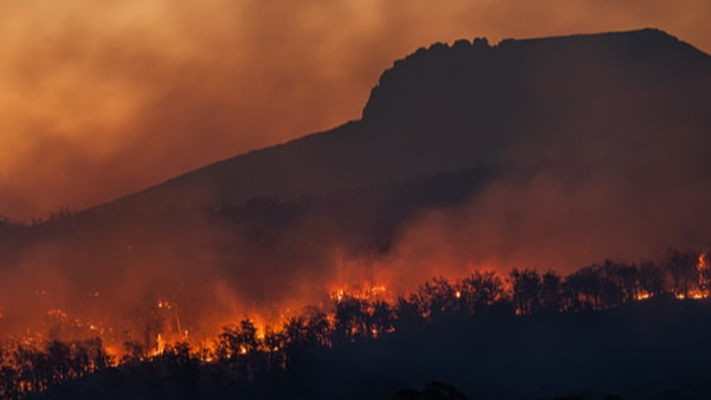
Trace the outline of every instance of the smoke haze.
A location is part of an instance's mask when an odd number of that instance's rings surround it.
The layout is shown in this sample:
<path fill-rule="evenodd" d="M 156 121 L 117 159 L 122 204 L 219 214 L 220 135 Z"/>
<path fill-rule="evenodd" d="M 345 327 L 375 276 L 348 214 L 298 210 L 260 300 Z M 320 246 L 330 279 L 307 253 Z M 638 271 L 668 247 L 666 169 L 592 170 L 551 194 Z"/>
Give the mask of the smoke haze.
<path fill-rule="evenodd" d="M 626 29 L 651 25 L 669 31 L 707 51 L 711 48 L 710 35 L 705 17 L 711 13 L 711 5 L 704 0 L 664 1 L 476 1 L 455 0 L 445 3 L 361 0 L 357 1 L 207 1 L 108 1 L 68 0 L 60 4 L 35 0 L 22 2 L 0 1 L 0 191 L 0 213 L 25 220 L 65 206 L 76 210 L 113 199 L 219 159 L 357 119 L 371 87 L 391 61 L 431 42 L 486 36 L 495 41 L 507 37 L 525 37 Z"/>

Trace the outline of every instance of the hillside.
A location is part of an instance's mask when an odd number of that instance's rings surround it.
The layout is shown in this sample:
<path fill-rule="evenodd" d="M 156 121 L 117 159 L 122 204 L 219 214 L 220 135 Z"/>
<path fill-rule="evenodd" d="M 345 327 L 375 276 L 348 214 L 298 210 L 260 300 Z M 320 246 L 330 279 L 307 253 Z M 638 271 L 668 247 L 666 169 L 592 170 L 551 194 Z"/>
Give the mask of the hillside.
<path fill-rule="evenodd" d="M 397 62 L 384 73 L 364 109 L 363 118 L 324 132 L 222 161 L 110 203 L 35 225 L 0 230 L 0 306 L 5 330 L 24 329 L 33 318 L 41 323 L 48 309 L 61 309 L 88 319 L 112 320 L 130 334 L 140 331 L 147 309 L 166 297 L 181 305 L 182 324 L 204 332 L 237 315 L 318 304 L 333 286 L 384 283 L 396 290 L 408 290 L 410 284 L 437 275 L 455 275 L 481 265 L 501 272 L 520 265 L 571 270 L 606 257 L 635 262 L 667 247 L 698 248 L 711 239 L 711 112 L 711 57 L 659 30 L 647 30 L 526 40 L 507 40 L 492 46 L 483 39 L 431 45 Z"/>
<path fill-rule="evenodd" d="M 520 161 L 520 147 L 537 162 L 545 162 L 559 150 L 549 148 L 567 137 L 579 143 L 570 153 L 585 152 L 583 145 L 593 137 L 615 140 L 599 144 L 615 146 L 619 140 L 625 153 L 634 145 L 650 151 L 668 148 L 666 141 L 686 139 L 709 140 L 707 135 L 697 138 L 699 128 L 707 132 L 711 117 L 705 112 L 709 97 L 711 57 L 661 31 L 646 29 L 641 31 L 525 40 L 506 40 L 493 47 L 484 39 L 458 41 L 451 46 L 440 42 L 398 61 L 384 73 L 365 106 L 362 119 L 274 147 L 255 151 L 210 165 L 100 208 L 104 212 L 150 208 L 151 203 L 194 206 L 220 206 L 225 203 L 238 204 L 252 197 L 275 197 L 291 201 L 307 194 L 320 194 L 441 172 L 449 172 L 481 165 L 497 165 Z M 670 131 L 674 126 L 684 126 L 688 132 Z"/>

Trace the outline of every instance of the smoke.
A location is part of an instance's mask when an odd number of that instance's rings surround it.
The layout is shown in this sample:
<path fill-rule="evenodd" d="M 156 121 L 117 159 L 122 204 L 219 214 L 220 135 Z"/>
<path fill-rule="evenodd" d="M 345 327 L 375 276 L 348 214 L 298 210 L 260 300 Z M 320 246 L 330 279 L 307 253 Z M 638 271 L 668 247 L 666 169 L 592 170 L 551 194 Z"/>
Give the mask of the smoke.
<path fill-rule="evenodd" d="M 215 160 L 358 118 L 369 91 L 391 61 L 427 43 L 482 36 L 497 39 L 657 26 L 703 48 L 711 48 L 704 16 L 709 6 L 703 1 L 670 2 L 564 1 L 452 1 L 442 5 L 409 1 L 253 1 L 151 2 L 70 0 L 57 6 L 30 2 L 0 5 L 0 35 L 8 44 L 0 48 L 0 83 L 8 89 L 0 93 L 0 211 L 25 219 L 64 205 L 79 208 L 105 201 Z M 267 229 L 244 218 L 222 224 L 204 216 L 185 215 L 167 225 L 137 218 L 108 224 L 80 215 L 80 220 L 43 225 L 2 244 L 15 259 L 3 259 L 0 284 L 0 331 L 23 332 L 37 326 L 103 321 L 115 341 L 147 336 L 146 346 L 156 333 L 187 329 L 208 337 L 226 323 L 255 313 L 274 323 L 287 308 L 297 313 L 303 305 L 324 303 L 331 287 L 384 284 L 396 292 L 405 292 L 433 276 L 457 277 L 479 268 L 506 274 L 510 268 L 531 266 L 568 271 L 606 257 L 634 262 L 662 247 L 696 245 L 707 239 L 701 227 L 710 226 L 705 207 L 711 198 L 702 167 L 709 159 L 702 133 L 678 120 L 664 122 L 661 113 L 635 136 L 618 135 L 626 128 L 614 111 L 638 102 L 638 98 L 597 98 L 594 82 L 587 87 L 589 103 L 577 106 L 611 117 L 590 122 L 581 133 L 577 114 L 554 122 L 558 125 L 528 126 L 504 153 L 502 162 L 518 166 L 487 185 L 462 206 L 420 211 L 397 230 L 388 253 L 376 255 L 351 253 L 341 240 L 350 229 L 309 214 L 291 216 Z M 575 131 L 595 140 L 575 141 L 557 133 Z M 548 95 L 549 82 L 532 82 L 542 96 Z M 52 309 L 65 310 L 68 321 L 58 321 Z M 623 91 L 645 97 L 644 86 Z"/>
<path fill-rule="evenodd" d="M 535 267 L 540 271 L 549 269 L 565 274 L 606 259 L 632 263 L 649 260 L 658 261 L 669 248 L 697 251 L 711 244 L 711 215 L 706 211 L 711 199 L 711 187 L 707 184 L 711 170 L 708 128 L 710 120 L 696 105 L 706 103 L 708 82 L 695 77 L 687 87 L 670 71 L 650 79 L 659 85 L 652 90 L 643 72 L 632 75 L 606 56 L 592 51 L 573 60 L 568 53 L 565 61 L 539 55 L 537 61 L 526 65 L 527 87 L 535 103 L 527 113 L 516 115 L 516 127 L 500 156 L 502 171 L 462 205 L 423 210 L 406 224 L 397 239 L 392 252 L 378 265 L 402 291 L 406 291 L 432 276 L 461 277 L 474 270 L 491 270 L 505 276 L 513 268 Z M 668 79 L 674 84 L 663 84 Z"/>
<path fill-rule="evenodd" d="M 390 280 L 397 291 L 406 292 L 432 277 L 443 276 L 452 279 L 465 276 L 474 271 L 493 271 L 504 277 L 514 268 L 535 268 L 540 271 L 551 270 L 566 274 L 593 263 L 609 259 L 621 262 L 637 263 L 647 260 L 659 261 L 667 248 L 702 249 L 711 239 L 708 228 L 711 218 L 704 210 L 711 197 L 709 189 L 702 189 L 704 180 L 698 178 L 692 187 L 684 183 L 668 185 L 662 193 L 651 190 L 647 183 L 635 184 L 616 173 L 598 170 L 583 178 L 547 168 L 529 178 L 507 177 L 493 183 L 480 195 L 471 200 L 465 206 L 425 211 L 412 221 L 397 242 L 396 249 L 378 264 L 381 274 L 395 277 Z"/>
<path fill-rule="evenodd" d="M 86 0 L 50 4 L 38 1 L 0 3 L 0 85 L 4 88 L 0 96 L 0 213 L 19 219 L 41 216 L 62 206 L 78 209 L 104 202 L 222 158 L 357 119 L 368 94 L 382 70 L 394 60 L 427 43 L 483 36 L 496 40 L 506 37 L 527 37 L 656 26 L 669 31 L 705 49 L 711 48 L 706 21 L 709 5 L 703 0 L 671 1 L 470 1 L 458 0 L 436 5 L 430 2 L 313 0 L 302 2 L 244 0 L 236 2 L 223 0 L 170 2 L 110 1 L 99 4 Z"/>

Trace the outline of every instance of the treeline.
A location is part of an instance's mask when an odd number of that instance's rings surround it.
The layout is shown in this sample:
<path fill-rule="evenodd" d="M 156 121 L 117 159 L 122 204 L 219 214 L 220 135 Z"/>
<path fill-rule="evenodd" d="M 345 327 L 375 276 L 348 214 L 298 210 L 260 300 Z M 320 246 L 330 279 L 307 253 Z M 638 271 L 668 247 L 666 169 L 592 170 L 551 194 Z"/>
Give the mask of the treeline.
<path fill-rule="evenodd" d="M 334 293 L 331 304 L 327 308 L 308 307 L 299 315 L 289 318 L 282 327 L 258 329 L 250 318 L 226 327 L 210 347 L 193 349 L 189 343 L 175 343 L 157 351 L 133 342 L 126 343 L 123 355 L 118 359 L 108 354 L 100 339 L 67 342 L 51 341 L 40 345 L 19 341 L 7 343 L 0 348 L 0 399 L 14 400 L 46 396 L 60 398 L 57 394 L 88 381 L 104 379 L 102 387 L 139 387 L 147 393 L 143 398 L 160 397 L 164 393 L 176 393 L 177 399 L 184 395 L 233 393 L 262 385 L 278 387 L 279 383 L 307 373 L 314 360 L 344 347 L 383 340 L 393 340 L 426 330 L 433 326 L 458 324 L 494 316 L 510 318 L 584 313 L 615 308 L 630 302 L 661 296 L 690 299 L 709 296 L 711 278 L 708 253 L 670 251 L 664 261 L 659 263 L 625 264 L 608 260 L 585 267 L 565 277 L 551 271 L 541 273 L 534 269 L 513 269 L 505 278 L 491 272 L 477 272 L 455 281 L 437 277 L 423 284 L 414 292 L 390 302 L 380 290 L 361 293 Z"/>

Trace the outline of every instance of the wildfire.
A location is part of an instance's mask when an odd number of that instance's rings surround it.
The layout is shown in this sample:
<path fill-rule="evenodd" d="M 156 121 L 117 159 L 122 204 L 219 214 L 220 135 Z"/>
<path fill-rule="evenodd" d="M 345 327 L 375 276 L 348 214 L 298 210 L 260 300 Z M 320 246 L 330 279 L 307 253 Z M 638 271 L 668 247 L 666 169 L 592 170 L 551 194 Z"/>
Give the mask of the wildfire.
<path fill-rule="evenodd" d="M 331 297 L 331 299 L 338 301 L 336 302 L 340 302 L 344 300 L 346 295 L 346 291 L 342 289 L 332 292 Z"/>
<path fill-rule="evenodd" d="M 232 355 L 246 355 L 255 352 L 281 352 L 285 347 L 286 327 L 296 303 L 290 303 L 291 309 L 282 308 L 280 312 L 266 313 L 262 310 L 253 309 L 245 314 L 237 302 L 230 315 L 222 315 L 206 324 L 204 320 L 196 320 L 194 309 L 179 297 L 153 297 L 140 310 L 137 317 L 129 321 L 128 329 L 111 329 L 108 321 L 77 318 L 74 310 L 43 306 L 40 310 L 47 330 L 40 333 L 27 329 L 25 342 L 37 346 L 57 336 L 61 339 L 80 340 L 84 338 L 100 338 L 107 353 L 117 362 L 135 357 L 144 360 L 170 353 L 178 346 L 187 345 L 194 356 L 204 362 L 210 363 L 220 358 L 221 347 L 217 337 L 221 328 L 239 321 L 246 321 L 253 327 L 247 330 L 258 344 L 236 345 L 230 349 Z M 395 295 L 384 284 L 378 283 L 346 284 L 331 287 L 328 292 L 331 302 L 317 307 L 326 325 L 326 333 L 339 323 L 337 312 L 353 312 L 363 319 L 351 325 L 345 324 L 339 334 L 370 339 L 382 338 L 395 331 L 392 321 L 385 323 L 376 322 L 375 315 L 386 320 L 392 317 L 397 306 Z M 647 291 L 639 284 L 632 291 L 634 300 L 643 301 L 661 293 L 681 299 L 705 299 L 709 297 L 711 261 L 705 252 L 698 256 L 695 268 L 698 274 L 692 285 L 682 293 L 677 293 L 678 288 L 670 287 Z M 471 298 L 470 289 L 457 283 L 444 285 L 440 295 L 447 295 L 448 307 L 463 307 Z M 99 291 L 84 291 L 79 293 L 87 302 L 100 296 Z M 36 289 L 34 295 L 52 297 L 43 290 Z M 688 268 L 693 266 L 696 257 L 689 257 Z M 415 309 L 423 318 L 427 318 L 426 312 Z M 515 309 L 516 315 L 527 315 L 520 310 Z M 0 319 L 3 319 L 3 308 L 0 304 Z"/>
<path fill-rule="evenodd" d="M 676 298 L 681 300 L 686 299 L 692 299 L 696 300 L 705 299 L 709 297 L 709 294 L 705 292 L 697 290 L 693 290 L 688 293 L 689 294 L 681 293 L 677 293 L 675 296 Z"/>
<path fill-rule="evenodd" d="M 699 256 L 696 268 L 697 273 L 700 287 L 709 289 L 711 286 L 711 274 L 709 274 L 709 270 L 710 266 L 708 261 L 706 253 L 702 252 Z"/>
<path fill-rule="evenodd" d="M 695 268 L 696 273 L 697 285 L 694 289 L 690 290 L 686 293 L 676 293 L 675 296 L 678 299 L 704 299 L 709 298 L 709 291 L 711 288 L 711 281 L 710 266 L 707 257 L 707 253 L 703 252 L 699 254 Z"/>
<path fill-rule="evenodd" d="M 105 345 L 104 348 L 106 352 L 111 358 L 115 360 L 119 359 L 121 352 L 117 347 L 110 345 Z"/>
<path fill-rule="evenodd" d="M 389 296 L 389 292 L 386 286 L 382 284 L 367 286 L 364 287 L 356 286 L 352 289 L 345 287 L 338 288 L 330 291 L 330 299 L 340 303 L 348 297 L 364 300 L 379 299 L 384 300 Z"/>
<path fill-rule="evenodd" d="M 639 291 L 635 296 L 635 300 L 639 301 L 646 300 L 650 298 L 651 298 L 651 294 L 647 292 L 643 291 Z"/>
<path fill-rule="evenodd" d="M 166 342 L 163 337 L 160 333 L 157 335 L 156 342 L 156 346 L 152 352 L 149 354 L 154 357 L 158 356 L 164 353 L 166 348 Z"/>

